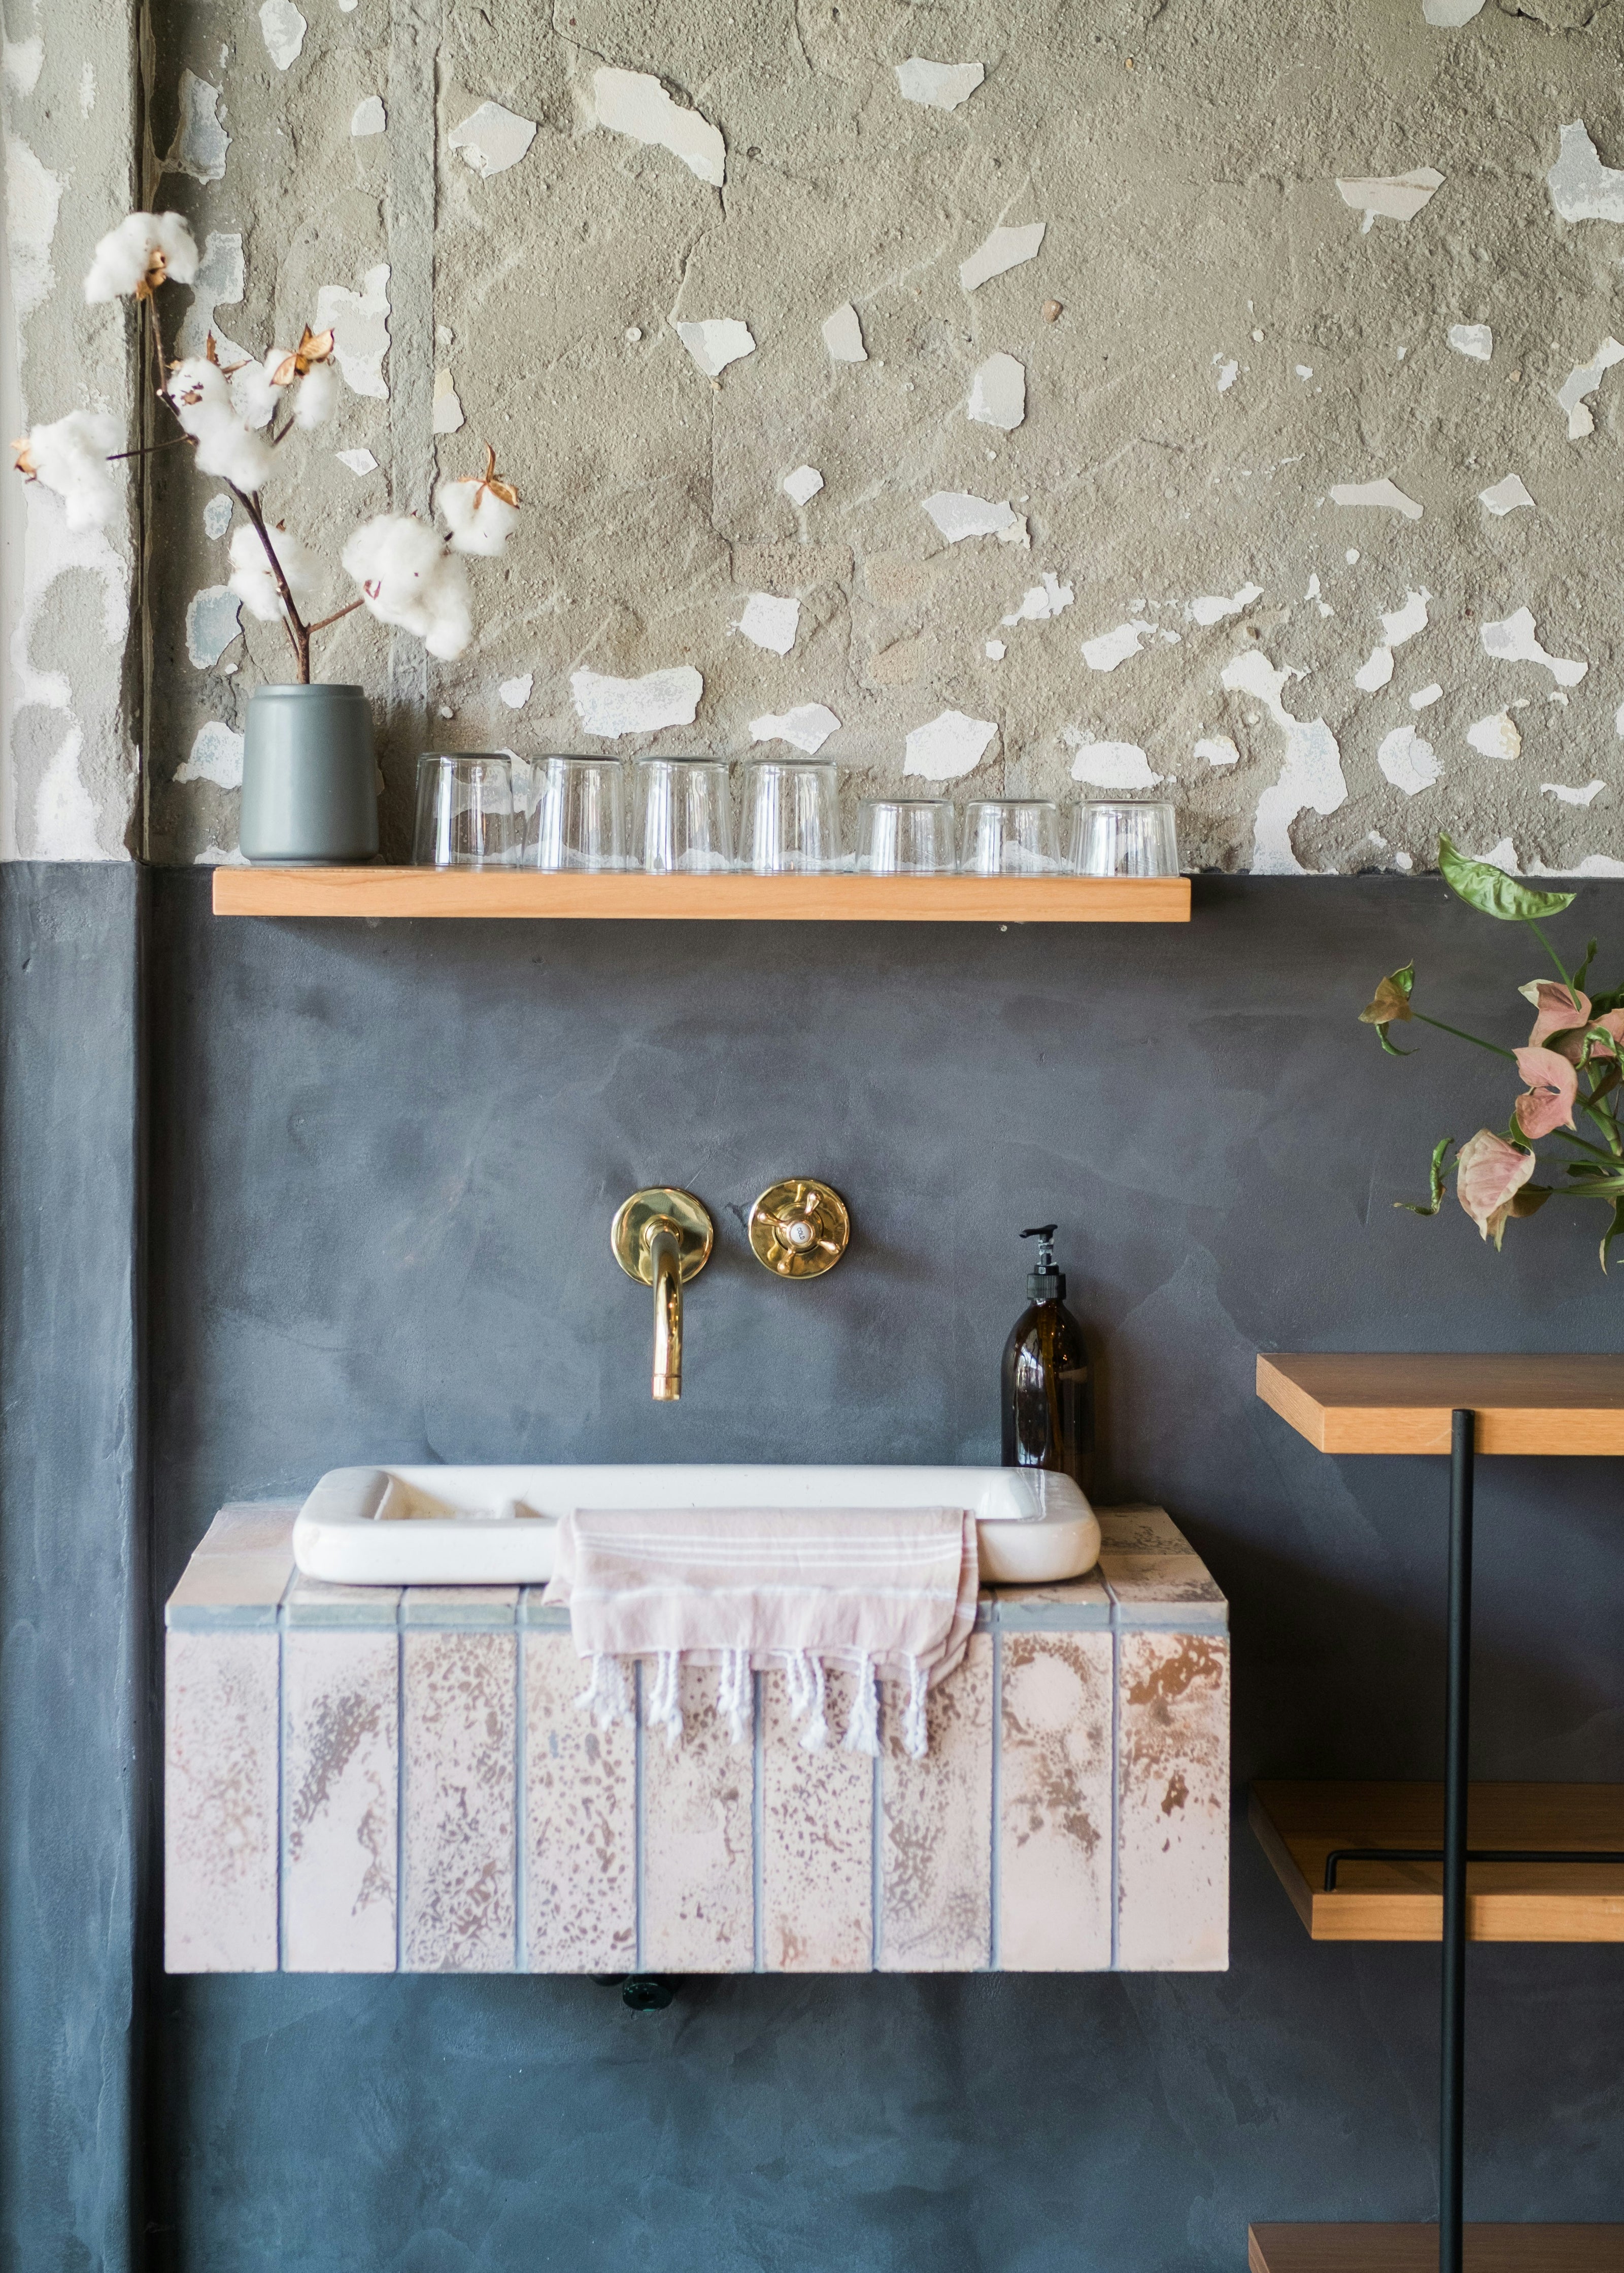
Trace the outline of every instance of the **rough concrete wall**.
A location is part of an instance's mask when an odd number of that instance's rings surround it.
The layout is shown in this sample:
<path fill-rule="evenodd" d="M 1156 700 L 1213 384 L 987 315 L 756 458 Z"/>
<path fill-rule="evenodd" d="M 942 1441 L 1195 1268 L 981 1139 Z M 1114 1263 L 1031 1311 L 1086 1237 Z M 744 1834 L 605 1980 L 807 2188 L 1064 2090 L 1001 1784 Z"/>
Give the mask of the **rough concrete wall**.
<path fill-rule="evenodd" d="M 5 143 L 4 205 L 6 253 L 0 275 L 0 402 L 4 439 L 79 409 L 107 409 L 126 419 L 134 409 L 134 335 L 122 307 L 86 307 L 80 287 L 96 238 L 132 205 L 136 177 L 136 75 L 132 11 L 91 0 L 4 0 L 0 112 Z M 60 499 L 8 473 L 0 497 L 0 709 L 5 739 L 0 762 L 0 859 L 118 859 L 135 846 L 139 802 L 135 720 L 138 660 L 132 619 L 136 484 L 129 476 L 127 507 L 109 528 L 76 536 L 67 532 Z"/>
<path fill-rule="evenodd" d="M 911 764 L 954 792 L 1162 787 L 1179 803 L 1187 863 L 1274 872 L 1428 865 L 1440 828 L 1510 866 L 1617 873 L 1618 681 L 1607 493 L 1624 375 L 1605 370 L 1623 222 L 1622 7 L 1591 0 L 1195 0 L 739 1 L 730 9 L 641 0 L 161 0 L 153 133 L 177 166 L 162 186 L 213 244 L 216 328 L 256 351 L 336 310 L 349 379 L 340 420 L 267 495 L 329 551 L 367 511 L 426 505 L 431 478 L 474 471 L 488 438 L 529 508 L 508 561 L 475 565 L 478 640 L 447 667 L 362 618 L 326 636 L 320 674 L 363 681 L 388 709 L 389 841 L 402 847 L 410 761 L 423 745 L 590 749 L 571 674 L 703 673 L 698 716 L 653 738 L 661 749 L 749 751 L 754 722 L 822 702 L 856 787 L 902 783 L 911 735 L 952 712 L 973 723 L 914 744 Z M 237 743 L 251 686 L 286 667 L 274 628 L 232 629 L 211 484 L 168 462 L 160 484 L 152 848 L 164 859 L 216 859 L 234 844 Z M 603 69 L 658 75 L 674 94 L 670 149 L 598 123 Z M 1025 416 L 1011 430 L 967 416 L 977 373 L 996 355 L 1024 367 Z M 986 71 L 951 109 L 906 99 L 894 66 L 916 55 Z M 1038 256 L 967 290 L 959 266 L 996 229 L 1044 223 Z M 752 592 L 800 600 L 793 645 L 779 655 L 735 628 Z M 732 319 L 755 349 L 708 376 L 674 326 Z M 985 499 L 1008 529 L 948 541 L 925 502 L 945 492 Z M 864 362 L 831 356 L 822 326 L 850 303 Z M 807 464 L 823 487 L 798 506 L 781 484 Z M 1595 391 L 1556 397 L 1596 357 Z"/>

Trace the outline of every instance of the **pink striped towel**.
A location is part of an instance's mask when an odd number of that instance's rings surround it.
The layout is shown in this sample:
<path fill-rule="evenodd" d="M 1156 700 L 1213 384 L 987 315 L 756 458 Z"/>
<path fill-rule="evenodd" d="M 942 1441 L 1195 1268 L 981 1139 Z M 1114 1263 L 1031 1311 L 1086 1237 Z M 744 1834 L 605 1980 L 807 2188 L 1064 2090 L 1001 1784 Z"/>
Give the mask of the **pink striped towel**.
<path fill-rule="evenodd" d="M 719 1666 L 718 1710 L 740 1744 L 751 1728 L 751 1672 L 780 1665 L 789 1678 L 792 1717 L 806 1723 L 801 1741 L 810 1751 L 827 1743 L 823 1677 L 830 1664 L 854 1672 L 858 1692 L 843 1749 L 878 1752 L 878 1679 L 888 1673 L 906 1684 L 903 1743 L 914 1758 L 926 1752 L 925 1692 L 961 1662 L 974 1620 L 978 1587 L 976 1519 L 968 1512 L 946 1509 L 870 1511 L 757 1510 L 574 1511 L 561 1520 L 545 1602 L 568 1604 L 576 1652 L 592 1663 L 590 1683 L 578 1702 L 604 1726 L 632 1716 L 626 1662 L 650 1659 L 644 1721 L 677 1743 L 683 1729 L 678 1684 L 682 1661 Z"/>

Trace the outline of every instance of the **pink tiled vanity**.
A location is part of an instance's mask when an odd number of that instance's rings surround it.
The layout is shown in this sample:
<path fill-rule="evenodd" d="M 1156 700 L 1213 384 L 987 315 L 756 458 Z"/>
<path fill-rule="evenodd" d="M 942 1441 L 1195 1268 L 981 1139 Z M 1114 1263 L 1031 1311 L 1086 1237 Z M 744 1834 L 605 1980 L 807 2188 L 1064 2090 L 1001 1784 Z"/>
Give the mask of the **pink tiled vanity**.
<path fill-rule="evenodd" d="M 1228 1963 L 1229 1656 L 1226 1602 L 1203 1565 L 1160 1508 L 1101 1510 L 1102 1551 L 1094 1572 L 1053 1587 L 985 1589 L 966 1663 L 929 1698 L 929 1754 L 919 1761 L 903 1752 L 889 1693 L 881 1758 L 801 1748 L 779 1674 L 757 1676 L 753 1742 L 733 1746 L 710 1707 L 714 1673 L 685 1671 L 683 1743 L 623 1725 L 602 1732 L 574 1707 L 583 1680 L 563 1611 L 543 1604 L 540 1587 L 348 1587 L 309 1580 L 293 1567 L 291 1506 L 231 1506 L 217 1516 L 166 1607 L 165 1960 L 169 1971 L 653 1973 L 1222 1969 Z M 850 1699 L 833 1675 L 831 1722 L 842 1727 Z"/>

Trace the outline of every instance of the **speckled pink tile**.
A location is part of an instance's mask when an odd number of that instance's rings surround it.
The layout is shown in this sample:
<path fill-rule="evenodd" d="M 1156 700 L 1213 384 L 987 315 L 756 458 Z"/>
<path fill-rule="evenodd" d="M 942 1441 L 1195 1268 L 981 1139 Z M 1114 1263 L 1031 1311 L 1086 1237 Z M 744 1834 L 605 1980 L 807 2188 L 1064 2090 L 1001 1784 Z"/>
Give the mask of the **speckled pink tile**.
<path fill-rule="evenodd" d="M 283 1643 L 284 1798 L 283 1963 L 291 1971 L 388 1972 L 396 1965 L 397 1789 L 397 1637 L 392 1631 L 364 1632 L 290 1626 Z"/>
<path fill-rule="evenodd" d="M 808 1752 L 801 1743 L 801 1726 L 790 1720 L 786 1677 L 772 1670 L 762 1677 L 764 1719 L 762 1849 L 763 1961 L 766 1970 L 816 1973 L 869 1970 L 873 1954 L 873 1760 L 838 1749 L 851 1711 L 854 1685 L 852 1677 L 831 1671 L 827 1683 L 827 1716 L 831 1742 L 819 1752 Z"/>
<path fill-rule="evenodd" d="M 906 1756 L 901 1743 L 901 1698 L 892 1688 L 886 1691 L 882 1774 L 882 1916 L 879 1937 L 880 1969 L 901 1972 L 982 1969 L 990 1963 L 992 1643 L 989 1634 L 974 1634 L 964 1662 L 944 1683 L 930 1691 L 928 1704 L 929 1755 L 916 1763 Z"/>
<path fill-rule="evenodd" d="M 1111 1962 L 1112 1716 L 1113 1649 L 1109 1632 L 1011 1633 L 1003 1636 L 997 1957 L 1004 1970 L 1106 1969 Z"/>
<path fill-rule="evenodd" d="M 1224 1969 L 1228 1962 L 1229 1762 L 1229 1644 L 1220 1633 L 1126 1632 L 1120 1637 L 1118 1962 L 1128 1969 Z"/>
<path fill-rule="evenodd" d="M 515 1635 L 512 1632 L 408 1631 L 404 1635 L 404 1861 L 402 1966 L 411 1971 L 506 1971 L 515 1968 Z"/>
<path fill-rule="evenodd" d="M 635 1731 L 628 1722 L 601 1730 L 574 1703 L 586 1684 L 586 1670 L 567 1633 L 541 1632 L 525 1635 L 526 1963 L 532 1971 L 565 1974 L 628 1972 L 635 1963 Z"/>
<path fill-rule="evenodd" d="M 680 1679 L 685 1731 L 680 1744 L 668 1748 L 663 1730 L 645 1730 L 643 1741 L 643 1921 L 642 1967 L 650 1972 L 713 1973 L 750 1970 L 754 1966 L 753 1753 L 749 1742 L 734 1747 L 715 1710 L 717 1669 L 684 1666 Z"/>
<path fill-rule="evenodd" d="M 170 1973 L 271 1971 L 278 1966 L 278 1637 L 274 1631 L 170 1632 L 166 1641 L 165 1820 L 165 1965 Z"/>

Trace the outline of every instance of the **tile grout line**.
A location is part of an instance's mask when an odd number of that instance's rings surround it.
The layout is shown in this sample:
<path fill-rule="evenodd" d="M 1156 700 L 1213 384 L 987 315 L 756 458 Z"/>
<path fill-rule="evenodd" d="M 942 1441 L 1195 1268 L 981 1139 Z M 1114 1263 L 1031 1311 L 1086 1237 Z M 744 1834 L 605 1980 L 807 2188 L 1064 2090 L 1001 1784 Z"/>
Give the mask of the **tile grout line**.
<path fill-rule="evenodd" d="M 644 1923 L 644 1782 L 643 1665 L 641 1658 L 633 1659 L 634 1745 L 634 1971 L 642 1972 L 643 1962 Z"/>
<path fill-rule="evenodd" d="M 876 1751 L 871 1767 L 871 1972 L 881 1970 L 883 1952 L 883 1884 L 882 1825 L 883 1799 L 882 1752 Z"/>
<path fill-rule="evenodd" d="M 277 1971 L 287 1971 L 287 1910 L 289 1825 L 287 1800 L 287 1643 L 288 1634 L 285 1592 L 277 1611 L 277 1804 L 278 1808 L 277 1851 Z"/>
<path fill-rule="evenodd" d="M 1002 1970 L 1000 1833 L 1002 1786 L 1003 1636 L 995 1605 L 992 1626 L 992 1717 L 990 1761 L 989 1947 L 989 1960 L 990 1970 Z"/>
<path fill-rule="evenodd" d="M 521 1588 L 515 1612 L 515 1972 L 528 1972 L 528 1880 L 527 1728 L 526 1629 L 521 1621 L 526 1607 L 528 1589 Z"/>
<path fill-rule="evenodd" d="M 405 1736 L 406 1706 L 405 1626 L 408 1588 L 402 1588 L 396 1604 L 396 1842 L 395 1923 L 395 1972 L 405 1972 L 407 1758 Z"/>
<path fill-rule="evenodd" d="M 764 1875 L 764 1673 L 752 1675 L 753 1727 L 752 1731 L 752 1890 L 754 1924 L 753 1939 L 754 1971 L 765 1972 L 763 1896 Z"/>
<path fill-rule="evenodd" d="M 1110 1969 L 1120 1969 L 1120 1849 L 1121 1829 L 1120 1785 L 1121 1729 L 1120 1723 L 1121 1651 L 1120 1605 L 1109 1581 L 1101 1574 L 1110 1604 L 1111 1678 L 1110 1891 Z"/>

